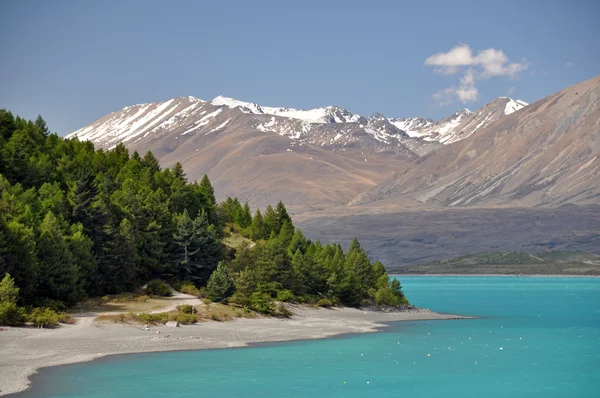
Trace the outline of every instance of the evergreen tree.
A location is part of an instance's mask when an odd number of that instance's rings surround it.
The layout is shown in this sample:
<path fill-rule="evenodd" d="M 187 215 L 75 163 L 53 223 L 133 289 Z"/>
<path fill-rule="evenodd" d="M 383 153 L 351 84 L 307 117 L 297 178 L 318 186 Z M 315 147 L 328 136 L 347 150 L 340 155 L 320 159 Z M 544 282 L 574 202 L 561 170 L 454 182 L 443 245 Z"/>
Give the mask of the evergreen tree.
<path fill-rule="evenodd" d="M 362 298 L 367 298 L 369 289 L 375 285 L 375 281 L 373 272 L 373 268 L 367 255 L 364 249 L 361 247 L 356 238 L 355 237 L 350 246 L 346 259 L 346 270 L 348 275 L 353 274 L 355 278 L 359 296 Z"/>
<path fill-rule="evenodd" d="M 10 221 L 4 225 L 4 234 L 6 242 L 6 253 L 9 253 L 5 257 L 5 271 L 13 276 L 16 284 L 20 287 L 20 296 L 23 303 L 30 304 L 35 301 L 37 292 L 36 292 L 38 277 L 36 270 L 37 268 L 37 258 L 35 254 L 36 244 L 36 239 L 32 229 L 16 221 Z"/>
<path fill-rule="evenodd" d="M 8 251 L 7 243 L 5 235 L 5 223 L 1 216 L 0 219 L 0 277 L 8 273 L 8 263 L 7 259 Z"/>
<path fill-rule="evenodd" d="M 62 233 L 57 219 L 52 212 L 48 212 L 40 228 L 39 244 L 37 248 L 37 254 L 39 263 L 38 268 L 38 294 L 43 297 L 53 300 L 61 301 L 69 305 L 72 305 L 82 298 L 83 294 L 79 281 L 79 270 L 75 262 Z"/>
<path fill-rule="evenodd" d="M 200 250 L 200 248 L 196 234 L 195 225 L 193 221 L 189 216 L 187 210 L 184 210 L 183 214 L 179 217 L 177 224 L 177 229 L 173 236 L 173 240 L 180 248 L 176 254 L 176 260 L 178 272 L 181 278 L 185 280 L 189 280 L 193 272 L 194 265 L 192 261 L 193 256 Z"/>
<path fill-rule="evenodd" d="M 294 228 L 292 224 L 287 221 L 284 221 L 284 222 L 281 228 L 280 227 L 279 239 L 284 247 L 287 249 L 290 245 L 292 241 L 294 234 Z"/>
<path fill-rule="evenodd" d="M 109 218 L 106 210 L 94 205 L 99 193 L 99 188 L 95 181 L 95 177 L 91 172 L 87 171 L 81 174 L 72 195 L 72 219 L 74 223 L 80 223 L 83 227 L 84 233 L 94 241 L 94 254 L 101 257 L 104 244 L 108 238 L 105 233 L 105 228 Z"/>
<path fill-rule="evenodd" d="M 254 240 L 264 239 L 264 229 L 265 231 L 262 214 L 259 209 L 257 209 L 254 217 L 250 226 L 250 238 Z"/>
<path fill-rule="evenodd" d="M 298 250 L 303 254 L 305 253 L 308 245 L 306 239 L 302 233 L 300 229 L 297 229 L 294 234 L 289 245 L 288 249 L 288 253 L 290 257 L 294 255 Z"/>
<path fill-rule="evenodd" d="M 160 172 L 160 167 L 159 162 L 156 158 L 151 151 L 148 151 L 143 158 L 141 162 L 142 166 L 149 169 L 152 173 L 152 174 Z"/>
<path fill-rule="evenodd" d="M 201 283 L 206 281 L 216 266 L 221 256 L 220 245 L 214 230 L 210 228 L 206 213 L 202 212 L 194 221 L 190 217 L 185 210 L 177 223 L 177 230 L 173 236 L 174 241 L 180 248 L 176 254 L 176 260 L 178 272 L 180 276 L 183 280 L 195 280 Z"/>
<path fill-rule="evenodd" d="M 281 229 L 286 222 L 293 227 L 292 219 L 289 215 L 285 206 L 280 200 L 275 208 L 276 223 L 274 227 L 275 233 L 279 233 Z"/>
<path fill-rule="evenodd" d="M 263 237 L 269 237 L 272 233 L 279 234 L 280 228 L 277 227 L 278 219 L 277 221 L 277 216 L 271 205 L 268 205 L 263 216 L 264 224 L 264 232 Z"/>
<path fill-rule="evenodd" d="M 77 265 L 80 275 L 80 284 L 82 284 L 83 291 L 92 296 L 96 296 L 102 293 L 98 271 L 97 259 L 93 254 L 93 243 L 90 238 L 85 235 L 81 224 L 76 224 L 71 227 L 71 236 L 68 237 L 67 242 L 69 250 L 72 254 L 74 263 Z"/>
<path fill-rule="evenodd" d="M 251 215 L 250 208 L 247 202 L 246 202 L 244 206 L 236 210 L 236 218 L 235 223 L 241 227 L 242 228 L 247 228 L 251 225 L 252 221 L 252 217 Z"/>
<path fill-rule="evenodd" d="M 211 300 L 217 302 L 221 301 L 233 295 L 235 288 L 234 283 L 229 274 L 225 262 L 219 262 L 217 268 L 212 273 L 207 283 L 206 290 L 207 297 Z"/>
<path fill-rule="evenodd" d="M 3 277 L 3 278 L 0 282 L 0 302 L 11 303 L 17 303 L 19 296 L 19 288 L 15 284 L 14 280 L 8 272 Z"/>
<path fill-rule="evenodd" d="M 204 175 L 201 180 L 200 185 L 200 192 L 208 199 L 210 204 L 213 206 L 215 206 L 217 202 L 216 201 L 214 190 L 207 174 L 204 174 Z"/>

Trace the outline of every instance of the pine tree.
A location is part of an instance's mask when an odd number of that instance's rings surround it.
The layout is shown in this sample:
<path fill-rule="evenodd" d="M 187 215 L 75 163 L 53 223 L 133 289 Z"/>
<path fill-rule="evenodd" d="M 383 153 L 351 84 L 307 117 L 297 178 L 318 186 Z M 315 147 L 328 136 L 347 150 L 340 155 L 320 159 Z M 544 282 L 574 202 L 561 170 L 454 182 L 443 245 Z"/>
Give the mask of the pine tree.
<path fill-rule="evenodd" d="M 277 216 L 271 205 L 268 205 L 266 209 L 263 217 L 264 223 L 264 233 L 263 235 L 265 238 L 270 236 L 272 233 L 279 234 L 279 229 L 281 229 L 277 227 Z"/>
<path fill-rule="evenodd" d="M 15 284 L 14 280 L 8 272 L 3 277 L 3 278 L 0 282 L 0 303 L 12 303 L 16 304 L 18 300 L 19 296 L 19 288 Z"/>
<path fill-rule="evenodd" d="M 83 290 L 89 295 L 93 296 L 102 294 L 98 272 L 97 258 L 93 255 L 93 243 L 90 238 L 85 235 L 81 224 L 76 224 L 71 227 L 71 235 L 67 240 L 69 250 L 73 256 L 73 260 L 79 269 L 80 275 L 80 282 L 83 286 Z"/>
<path fill-rule="evenodd" d="M 306 251 L 307 247 L 307 243 L 306 239 L 302 233 L 300 229 L 297 229 L 294 234 L 289 245 L 288 250 L 288 254 L 292 257 L 299 249 L 303 255 Z"/>
<path fill-rule="evenodd" d="M 108 210 L 94 204 L 99 194 L 99 187 L 95 181 L 95 177 L 89 170 L 81 174 L 72 195 L 72 219 L 74 223 L 79 223 L 83 226 L 84 232 L 94 243 L 94 254 L 101 258 L 104 244 L 109 238 L 106 234 L 105 229 L 109 219 Z"/>
<path fill-rule="evenodd" d="M 293 227 L 293 223 L 291 217 L 290 217 L 284 204 L 280 201 L 279 201 L 276 207 L 275 211 L 276 219 L 276 223 L 274 229 L 278 234 L 286 221 L 289 224 Z"/>
<path fill-rule="evenodd" d="M 284 221 L 282 226 L 280 229 L 279 237 L 278 238 L 283 246 L 287 249 L 289 247 L 294 235 L 294 229 L 293 225 L 286 220 L 287 221 Z"/>
<path fill-rule="evenodd" d="M 174 179 L 179 180 L 184 182 L 188 182 L 187 181 L 186 175 L 182 166 L 180 162 L 176 162 L 171 170 L 171 174 L 173 175 Z"/>
<path fill-rule="evenodd" d="M 200 283 L 206 282 L 211 273 L 215 268 L 221 256 L 220 244 L 214 230 L 209 227 L 207 215 L 204 211 L 193 221 L 185 210 L 177 223 L 177 230 L 173 236 L 174 242 L 180 247 L 176 254 L 176 267 L 180 276 L 184 280 L 194 280 Z"/>
<path fill-rule="evenodd" d="M 7 243 L 5 235 L 5 225 L 4 220 L 0 216 L 0 277 L 8 273 L 8 263 L 7 259 L 8 251 Z"/>
<path fill-rule="evenodd" d="M 221 301 L 233 295 L 235 288 L 234 283 L 228 272 L 227 267 L 223 261 L 218 263 L 216 270 L 213 271 L 207 283 L 206 290 L 207 297 L 211 300 L 217 302 Z"/>
<path fill-rule="evenodd" d="M 237 211 L 236 218 L 236 224 L 240 226 L 242 228 L 247 228 L 251 225 L 252 221 L 252 218 L 250 210 L 249 204 L 246 202 L 243 207 L 239 210 Z"/>
<path fill-rule="evenodd" d="M 365 251 L 358 242 L 357 238 L 354 239 L 350 246 L 346 259 L 346 263 L 345 265 L 347 274 L 353 274 L 355 277 L 361 298 L 366 298 L 370 289 L 375 285 L 375 281 L 373 272 L 373 268 Z"/>
<path fill-rule="evenodd" d="M 22 301 L 27 304 L 33 303 L 36 298 L 36 290 L 38 277 L 36 272 L 37 266 L 37 258 L 35 253 L 36 243 L 35 236 L 32 229 L 16 221 L 10 221 L 4 225 L 4 234 L 6 242 L 6 251 L 9 255 L 5 256 L 5 271 L 11 274 L 20 290 L 20 296 Z"/>
<path fill-rule="evenodd" d="M 193 220 L 189 216 L 187 210 L 184 210 L 183 214 L 179 217 L 177 224 L 177 229 L 173 236 L 174 241 L 180 248 L 176 255 L 176 259 L 177 267 L 180 277 L 185 280 L 189 280 L 193 272 L 192 256 L 197 253 L 200 249 Z"/>
<path fill-rule="evenodd" d="M 39 114 L 34 123 L 39 133 L 43 135 L 43 137 L 47 137 L 50 133 L 49 129 L 48 129 L 46 121 L 45 121 Z"/>
<path fill-rule="evenodd" d="M 214 190 L 207 174 L 206 175 L 205 173 L 200 182 L 200 192 L 209 200 L 213 207 L 217 204 L 216 200 Z"/>
<path fill-rule="evenodd" d="M 150 150 L 145 155 L 142 160 L 142 166 L 149 169 L 153 174 L 159 172 L 160 172 L 160 167 L 159 162 Z"/>
<path fill-rule="evenodd" d="M 39 263 L 38 268 L 38 279 L 39 283 L 38 294 L 49 299 L 61 301 L 71 305 L 76 303 L 84 295 L 79 282 L 79 270 L 76 264 L 60 229 L 59 222 L 52 212 L 48 212 L 40 227 L 40 235 L 38 240 L 39 244 L 37 250 L 37 254 Z"/>
<path fill-rule="evenodd" d="M 250 239 L 254 240 L 264 239 L 264 229 L 263 218 L 261 213 L 258 208 L 256 211 L 250 227 Z"/>

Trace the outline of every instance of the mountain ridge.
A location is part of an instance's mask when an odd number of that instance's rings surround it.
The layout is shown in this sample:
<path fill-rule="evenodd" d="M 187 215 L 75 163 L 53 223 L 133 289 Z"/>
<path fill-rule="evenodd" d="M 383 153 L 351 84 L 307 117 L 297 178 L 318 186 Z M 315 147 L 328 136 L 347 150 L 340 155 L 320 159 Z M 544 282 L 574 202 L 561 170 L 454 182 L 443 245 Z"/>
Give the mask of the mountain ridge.
<path fill-rule="evenodd" d="M 556 206 L 564 204 L 597 204 L 600 197 L 600 75 L 541 99 L 526 107 L 523 111 L 511 113 L 494 121 L 468 138 L 443 147 L 428 155 L 421 157 L 413 168 L 383 183 L 369 192 L 360 194 L 349 204 L 417 202 L 431 206 L 455 207 L 460 206 Z"/>

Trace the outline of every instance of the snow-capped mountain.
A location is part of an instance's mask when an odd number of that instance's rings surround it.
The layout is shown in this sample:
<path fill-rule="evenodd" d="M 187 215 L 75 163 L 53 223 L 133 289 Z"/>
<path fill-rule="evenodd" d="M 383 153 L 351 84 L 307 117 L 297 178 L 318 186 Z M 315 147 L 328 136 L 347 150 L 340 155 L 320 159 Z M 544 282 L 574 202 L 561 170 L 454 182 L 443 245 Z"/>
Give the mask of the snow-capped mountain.
<path fill-rule="evenodd" d="M 395 118 L 389 119 L 395 126 L 404 131 L 411 137 L 418 137 L 428 141 L 435 141 L 444 144 L 448 144 L 465 139 L 476 132 L 494 122 L 502 117 L 514 113 L 529 104 L 521 100 L 515 100 L 505 97 L 499 97 L 478 110 L 473 112 L 466 108 L 459 111 L 448 117 L 436 122 L 430 119 L 419 118 L 421 117 L 401 119 Z"/>
<path fill-rule="evenodd" d="M 208 134 L 224 129 L 233 119 L 244 122 L 244 127 L 286 136 L 292 140 L 337 150 L 345 149 L 348 145 L 359 145 L 379 151 L 389 151 L 406 154 L 407 150 L 421 156 L 443 144 L 447 144 L 461 140 L 502 117 L 518 110 L 527 105 L 525 102 L 504 97 L 499 98 L 475 112 L 465 109 L 439 121 L 421 118 L 388 118 L 380 114 L 364 117 L 335 106 L 302 110 L 284 107 L 268 107 L 227 97 L 219 96 L 208 102 L 189 96 L 167 100 L 163 102 L 134 105 L 112 113 L 81 129 L 69 134 L 68 138 L 77 137 L 82 140 L 90 140 L 102 147 L 113 147 L 119 142 L 136 142 L 140 140 L 153 139 L 163 134 L 175 133 L 181 136 L 200 133 Z"/>
<path fill-rule="evenodd" d="M 264 114 L 285 117 L 301 120 L 310 123 L 351 123 L 360 121 L 361 116 L 355 115 L 344 109 L 334 106 L 330 106 L 305 110 L 300 110 L 292 108 L 282 107 L 264 107 L 254 103 L 244 102 L 231 98 L 222 96 L 218 96 L 211 101 L 211 104 L 218 106 L 222 105 L 231 108 L 239 108 L 243 113 Z"/>

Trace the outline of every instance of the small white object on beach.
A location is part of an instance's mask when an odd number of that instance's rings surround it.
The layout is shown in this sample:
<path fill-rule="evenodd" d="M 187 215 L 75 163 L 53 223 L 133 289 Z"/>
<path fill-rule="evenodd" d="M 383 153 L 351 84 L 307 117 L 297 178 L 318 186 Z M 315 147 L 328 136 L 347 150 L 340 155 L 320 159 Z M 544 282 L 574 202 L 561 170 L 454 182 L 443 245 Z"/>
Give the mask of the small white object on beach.
<path fill-rule="evenodd" d="M 370 381 L 367 381 L 367 384 L 370 384 Z"/>
<path fill-rule="evenodd" d="M 499 350 L 503 350 L 503 347 L 500 347 Z"/>
<path fill-rule="evenodd" d="M 518 338 L 521 340 L 522 340 L 522 337 Z"/>
<path fill-rule="evenodd" d="M 362 352 L 360 355 L 363 356 Z"/>

